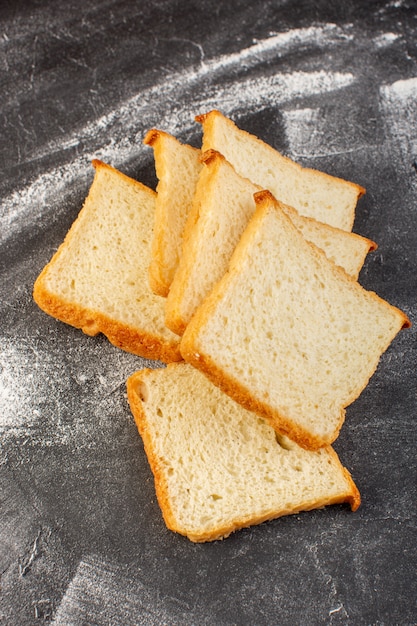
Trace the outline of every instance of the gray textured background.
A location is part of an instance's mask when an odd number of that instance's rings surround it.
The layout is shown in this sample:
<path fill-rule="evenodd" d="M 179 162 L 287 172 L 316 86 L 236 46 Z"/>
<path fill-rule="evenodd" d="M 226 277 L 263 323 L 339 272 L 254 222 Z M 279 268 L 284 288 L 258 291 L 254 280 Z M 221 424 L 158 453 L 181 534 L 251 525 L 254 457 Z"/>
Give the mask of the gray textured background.
<path fill-rule="evenodd" d="M 201 132 L 193 116 L 215 107 L 299 162 L 355 181 L 368 189 L 358 206 L 354 230 L 377 241 L 380 247 L 367 259 L 359 281 L 405 311 L 416 323 L 417 178 L 417 13 L 414 1 L 269 1 L 198 2 L 98 0 L 3 2 L 0 6 L 1 127 L 0 142 L 1 249 L 0 508 L 0 622 L 16 626 L 51 622 L 62 625 L 121 624 L 269 625 L 320 624 L 417 624 L 415 503 L 416 395 L 415 327 L 401 333 L 384 356 L 367 389 L 347 411 L 347 420 L 335 447 L 357 482 L 364 503 L 354 515 L 343 505 L 281 519 L 239 532 L 222 542 L 197 546 L 165 529 L 154 494 L 152 477 L 125 396 L 125 379 L 145 361 L 113 348 L 103 337 L 91 338 L 44 315 L 31 300 L 32 284 L 77 215 L 92 179 L 91 158 L 99 157 L 154 188 L 156 183 L 151 150 L 141 144 L 146 129 L 156 125 L 198 146 Z"/>

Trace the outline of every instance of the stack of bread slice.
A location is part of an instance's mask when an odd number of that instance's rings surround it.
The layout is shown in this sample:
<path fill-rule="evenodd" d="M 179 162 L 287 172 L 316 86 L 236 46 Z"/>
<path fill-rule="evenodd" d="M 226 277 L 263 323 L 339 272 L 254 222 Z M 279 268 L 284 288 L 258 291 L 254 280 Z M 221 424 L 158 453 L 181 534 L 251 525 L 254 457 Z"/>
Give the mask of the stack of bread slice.
<path fill-rule="evenodd" d="M 202 150 L 183 144 L 162 130 L 151 129 L 144 142 L 153 147 L 158 181 L 157 193 L 96 160 L 96 174 L 85 205 L 62 245 L 35 283 L 34 298 L 44 311 L 91 334 L 102 332 L 116 345 L 138 355 L 171 363 L 168 367 L 135 372 L 127 381 L 128 398 L 154 475 L 157 495 L 167 526 L 197 542 L 227 537 L 235 529 L 294 512 L 347 501 L 355 511 L 361 501 L 357 487 L 331 447 L 343 423 L 346 407 L 357 398 L 377 367 L 379 359 L 401 328 L 409 326 L 409 319 L 400 310 L 360 286 L 357 279 L 368 252 L 377 246 L 372 241 L 351 232 L 357 200 L 364 191 L 360 186 L 296 164 L 254 136 L 242 130 L 216 110 L 197 118 L 203 128 Z"/>

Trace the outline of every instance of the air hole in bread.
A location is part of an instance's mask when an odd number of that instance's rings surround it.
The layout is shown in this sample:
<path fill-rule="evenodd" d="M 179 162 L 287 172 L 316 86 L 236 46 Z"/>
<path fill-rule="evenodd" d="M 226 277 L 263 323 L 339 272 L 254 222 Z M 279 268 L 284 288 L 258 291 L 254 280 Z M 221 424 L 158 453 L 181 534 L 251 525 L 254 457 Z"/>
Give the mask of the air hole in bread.
<path fill-rule="evenodd" d="M 290 444 L 286 441 L 285 437 L 277 433 L 275 433 L 275 439 L 278 445 L 284 450 L 290 451 L 292 449 Z"/>
<path fill-rule="evenodd" d="M 240 434 L 244 441 L 250 441 L 251 437 L 251 433 L 249 429 L 248 430 L 247 421 L 243 421 L 239 423 L 239 430 Z"/>
<path fill-rule="evenodd" d="M 137 394 L 142 402 L 147 402 L 149 398 L 149 391 L 147 385 L 142 382 L 138 385 Z"/>

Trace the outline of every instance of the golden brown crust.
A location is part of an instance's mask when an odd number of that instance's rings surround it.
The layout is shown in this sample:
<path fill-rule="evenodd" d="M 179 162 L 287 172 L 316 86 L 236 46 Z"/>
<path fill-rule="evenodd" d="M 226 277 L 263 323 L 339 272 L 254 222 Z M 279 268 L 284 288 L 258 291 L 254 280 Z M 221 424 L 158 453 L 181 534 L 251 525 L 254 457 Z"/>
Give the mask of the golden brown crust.
<path fill-rule="evenodd" d="M 193 230 L 198 221 L 200 214 L 200 207 L 203 201 L 207 201 L 207 196 L 211 193 L 209 181 L 212 177 L 216 175 L 218 168 L 224 159 L 219 153 L 213 150 L 208 154 L 202 154 L 200 158 L 205 165 L 211 164 L 210 170 L 205 167 L 201 170 L 199 183 L 197 186 L 190 212 L 184 228 L 182 257 L 180 261 L 175 275 L 170 287 L 165 309 L 165 322 L 167 327 L 173 332 L 182 337 L 188 323 L 188 319 L 185 319 L 181 310 L 181 306 L 184 282 L 194 261 L 195 256 L 198 252 L 193 245 L 188 243 L 192 240 Z"/>
<path fill-rule="evenodd" d="M 128 378 L 126 385 L 129 404 L 139 432 L 143 441 L 145 452 L 154 477 L 155 489 L 158 502 L 161 509 L 166 526 L 173 531 L 179 532 L 176 527 L 175 518 L 171 510 L 167 485 L 164 472 L 160 467 L 158 458 L 155 453 L 152 438 L 148 430 L 146 417 L 138 391 L 138 388 L 149 369 L 145 369 L 135 373 Z"/>
<path fill-rule="evenodd" d="M 224 161 L 228 163 L 225 157 L 221 153 L 214 149 L 210 148 L 202 153 L 200 158 L 201 162 L 208 166 L 214 163 Z M 363 243 L 367 243 L 367 253 L 373 251 L 377 250 L 378 246 L 376 242 L 368 238 L 350 231 L 349 235 L 354 238 L 360 239 Z M 303 216 L 303 219 L 312 223 L 319 223 L 315 218 L 307 216 Z M 347 232 L 336 227 L 324 224 L 323 225 L 337 232 L 338 231 L 345 233 Z M 298 211 L 292 207 L 285 207 L 290 215 L 294 212 L 298 215 Z M 266 191 L 256 184 L 259 190 L 259 192 Z M 250 181 L 247 181 L 253 185 L 255 184 Z M 229 164 L 230 167 L 234 168 Z M 269 192 L 272 196 L 271 192 Z"/>
<path fill-rule="evenodd" d="M 205 164 L 208 165 L 212 163 L 212 162 L 221 161 L 226 161 L 225 157 L 219 152 L 216 150 L 210 148 L 202 153 L 200 157 L 200 161 Z"/>
<path fill-rule="evenodd" d="M 200 180 L 196 190 L 191 210 L 184 229 L 184 238 L 182 257 L 171 285 L 166 304 L 166 310 L 165 323 L 170 330 L 180 336 L 184 334 L 186 328 L 189 320 L 185 319 L 180 306 L 182 301 L 183 291 L 183 285 L 187 280 L 189 272 L 195 261 L 198 251 L 193 244 L 193 231 L 197 223 L 200 216 L 200 207 L 203 202 L 208 202 L 208 195 L 212 193 L 211 180 L 216 178 L 219 168 L 227 164 L 227 167 L 232 168 L 223 155 L 216 150 L 210 149 L 201 154 L 200 161 L 205 165 L 200 174 Z"/>
<path fill-rule="evenodd" d="M 184 334 L 187 325 L 183 319 L 177 302 L 173 302 L 171 306 L 166 311 L 165 321 L 167 328 L 180 337 Z"/>
<path fill-rule="evenodd" d="M 255 202 L 258 208 L 264 206 L 275 206 L 276 210 L 281 210 L 282 203 L 279 202 L 269 190 L 262 190 L 255 193 L 254 196 Z M 400 329 L 405 329 L 411 327 L 411 322 L 407 315 L 403 311 L 387 302 L 375 293 L 367 290 L 368 295 L 379 302 L 392 311 L 395 311 L 401 321 Z M 357 286 L 358 284 L 354 277 L 348 275 L 341 267 L 334 265 L 333 271 L 339 274 L 352 285 Z M 306 243 L 317 257 L 317 255 L 325 256 L 324 252 L 313 244 L 307 241 Z M 259 211 L 256 211 L 254 217 L 254 219 L 256 214 L 260 215 Z M 387 348 L 390 342 L 388 342 L 386 346 Z M 371 244 L 374 243 L 369 240 Z"/>
<path fill-rule="evenodd" d="M 183 360 L 179 351 L 179 341 L 165 341 L 160 337 L 152 335 L 147 329 L 135 328 L 115 320 L 99 312 L 78 305 L 58 297 L 47 290 L 43 283 L 44 278 L 47 272 L 48 264 L 35 282 L 33 296 L 36 303 L 42 310 L 56 319 L 81 329 L 87 335 L 94 336 L 100 333 L 104 334 L 113 345 L 141 357 L 162 361 L 166 363 Z"/>
<path fill-rule="evenodd" d="M 367 246 L 364 256 L 364 259 L 367 253 L 377 250 L 378 244 L 372 240 L 368 238 L 353 232 L 349 232 L 334 226 L 320 222 L 314 218 L 309 216 L 303 216 L 302 219 L 306 222 L 314 224 L 320 224 L 321 227 L 325 227 L 331 231 L 338 233 L 341 233 L 351 239 L 355 239 L 360 240 L 363 244 Z M 282 203 L 280 203 L 285 213 L 291 218 L 293 214 L 299 215 L 298 211 L 292 207 L 289 206 Z"/>
<path fill-rule="evenodd" d="M 346 468 L 343 468 L 343 471 L 346 478 L 350 485 L 350 492 L 344 501 L 348 502 L 353 512 L 357 510 L 361 503 L 361 498 L 359 490 L 354 482 L 350 473 Z M 331 450 L 335 453 L 333 449 Z"/>
<path fill-rule="evenodd" d="M 201 124 L 205 124 L 210 117 L 211 116 L 218 115 L 222 115 L 220 111 L 214 109 L 210 111 L 202 114 L 200 114 L 195 116 L 195 121 Z"/>
<path fill-rule="evenodd" d="M 161 135 L 161 131 L 155 128 L 148 130 L 143 140 L 143 144 L 153 147 L 155 143 Z"/>
<path fill-rule="evenodd" d="M 164 472 L 154 448 L 153 441 L 148 429 L 146 414 L 143 407 L 140 395 L 140 387 L 146 376 L 151 370 L 145 369 L 132 374 L 127 381 L 127 394 L 132 413 L 139 432 L 142 438 L 150 467 L 153 474 L 157 498 L 166 526 L 171 530 L 187 537 L 191 542 L 205 542 L 223 539 L 235 531 L 243 528 L 260 524 L 280 517 L 314 509 L 322 508 L 328 505 L 348 503 L 354 512 L 360 506 L 360 494 L 348 471 L 340 465 L 340 461 L 335 451 L 330 446 L 326 450 L 332 458 L 332 462 L 336 465 L 342 467 L 348 486 L 345 492 L 337 496 L 324 498 L 320 500 L 308 500 L 298 506 L 278 511 L 272 509 L 260 515 L 248 515 L 239 519 L 231 521 L 208 532 L 196 532 L 178 525 L 170 504 L 169 491 Z M 181 364 L 173 363 L 167 367 L 181 367 Z"/>
<path fill-rule="evenodd" d="M 169 287 L 165 284 L 163 284 L 156 278 L 152 263 L 151 263 L 149 267 L 148 278 L 150 290 L 156 295 L 166 298 L 169 292 Z"/>
<path fill-rule="evenodd" d="M 198 341 L 198 333 L 204 326 L 211 313 L 223 296 L 224 292 L 227 288 L 228 282 L 225 278 L 216 285 L 206 302 L 211 306 L 197 309 L 192 324 L 186 327 L 180 345 L 180 350 L 183 358 L 203 373 L 217 386 L 224 392 L 247 409 L 256 413 L 267 419 L 271 426 L 278 432 L 289 437 L 302 447 L 309 450 L 314 450 L 329 445 L 336 439 L 344 420 L 344 412 L 341 413 L 340 421 L 333 438 L 327 439 L 316 438 L 268 405 L 256 399 L 245 386 L 222 370 L 211 358 L 199 352 Z M 249 240 L 257 227 L 257 223 L 263 219 L 263 215 L 271 201 L 277 203 L 270 191 L 264 190 L 254 194 L 258 207 L 251 219 L 249 226 L 243 234 L 241 240 L 241 248 L 245 247 L 245 242 Z"/>
<path fill-rule="evenodd" d="M 351 239 L 355 239 L 362 244 L 362 248 L 361 263 L 357 263 L 357 272 L 352 276 L 356 279 L 368 253 L 377 249 L 379 245 L 368 238 L 352 232 L 347 231 L 331 225 L 319 222 L 315 218 L 303 215 L 302 218 L 304 222 L 308 222 L 312 224 L 319 225 L 321 228 L 328 229 L 328 233 L 341 234 Z M 222 163 L 226 164 L 230 168 L 235 171 L 234 167 L 231 165 L 221 153 L 214 149 L 209 149 L 201 154 L 200 161 L 210 168 L 220 167 Z M 291 219 L 295 216 L 299 218 L 299 212 L 294 208 L 279 202 L 280 206 Z M 247 180 L 250 185 L 257 187 L 259 192 L 265 191 L 258 185 L 242 177 L 243 179 Z M 271 196 L 273 195 L 270 191 Z"/>
<path fill-rule="evenodd" d="M 368 250 L 369 252 L 376 251 L 378 248 L 378 244 L 374 241 L 368 238 L 366 238 L 368 242 L 369 247 Z M 356 234 L 354 233 L 353 233 L 351 234 Z M 362 235 L 361 237 L 363 238 Z M 359 234 L 358 236 L 360 236 Z"/>
<path fill-rule="evenodd" d="M 211 182 L 216 179 L 220 168 L 229 168 L 234 171 L 233 166 L 226 160 L 224 156 L 213 148 L 201 154 L 200 160 L 205 166 L 200 175 L 200 180 L 189 217 L 184 232 L 184 241 L 182 257 L 171 285 L 166 304 L 166 312 L 165 321 L 168 328 L 178 335 L 182 336 L 189 321 L 189 316 L 184 313 L 182 302 L 184 285 L 188 283 L 189 275 L 199 254 L 199 248 L 193 240 L 196 225 L 200 217 L 200 205 L 207 202 L 211 191 Z M 360 240 L 361 246 L 360 262 L 357 263 L 357 272 L 352 274 L 357 278 L 360 268 L 364 261 L 367 253 L 377 246 L 371 240 L 326 224 L 321 224 L 313 218 L 303 216 L 302 221 L 311 223 L 328 232 L 331 236 L 340 234 L 347 238 Z M 291 207 L 280 204 L 281 208 L 293 219 L 299 216 L 298 212 Z M 248 181 L 248 185 L 262 191 L 260 187 Z"/>
<path fill-rule="evenodd" d="M 254 526 L 286 516 L 293 515 L 312 510 L 324 508 L 325 506 L 348 503 L 353 511 L 357 510 L 360 504 L 360 497 L 356 487 L 355 488 L 357 494 L 349 491 L 342 495 L 331 498 L 324 498 L 318 501 L 305 502 L 298 507 L 290 508 L 277 512 L 273 510 L 257 516 L 249 516 L 217 528 L 214 531 L 196 534 L 182 529 L 173 528 L 167 524 L 168 528 L 185 536 L 192 542 L 199 543 L 220 540 L 224 539 L 237 530 Z"/>
<path fill-rule="evenodd" d="M 151 245 L 151 258 L 148 273 L 149 286 L 152 292 L 159 296 L 166 297 L 169 291 L 170 282 L 167 274 L 168 270 L 164 263 L 165 237 L 168 230 L 168 216 L 163 206 L 157 202 L 155 203 L 154 226 L 154 230 Z M 154 151 L 154 156 L 158 179 L 163 179 L 165 176 L 165 162 L 163 158 L 163 146 L 160 139 L 166 138 L 167 134 L 157 129 L 151 129 L 146 135 L 144 139 L 144 143 L 152 147 Z"/>

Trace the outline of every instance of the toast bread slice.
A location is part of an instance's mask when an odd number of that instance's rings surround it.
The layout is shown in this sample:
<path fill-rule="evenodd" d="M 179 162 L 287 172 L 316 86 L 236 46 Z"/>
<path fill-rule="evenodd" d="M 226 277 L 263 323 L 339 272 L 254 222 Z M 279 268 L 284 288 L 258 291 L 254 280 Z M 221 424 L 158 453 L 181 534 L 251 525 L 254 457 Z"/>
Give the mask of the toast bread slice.
<path fill-rule="evenodd" d="M 330 446 L 315 452 L 305 451 L 285 437 L 279 437 L 265 420 L 252 414 L 223 393 L 202 374 L 188 364 L 177 363 L 158 370 L 146 369 L 133 374 L 127 381 L 128 398 L 154 477 L 157 498 L 166 524 L 169 529 L 184 535 L 194 542 L 212 541 L 226 537 L 235 530 L 278 517 L 331 504 L 347 502 L 355 511 L 360 503 L 360 494 L 349 473 L 342 465 L 335 451 Z"/>
<path fill-rule="evenodd" d="M 323 251 L 305 240 L 269 191 L 254 194 L 257 207 L 233 254 L 228 271 L 197 310 L 184 332 L 180 346 L 183 358 L 205 373 L 210 379 L 239 403 L 269 420 L 277 432 L 288 436 L 306 449 L 316 449 L 334 442 L 344 420 L 346 407 L 357 398 L 376 369 L 379 359 L 401 328 L 411 325 L 406 315 L 371 292 L 367 291 L 327 258 Z"/>
<path fill-rule="evenodd" d="M 150 241 L 153 225 L 156 195 L 154 191 L 99 160 L 94 160 L 95 176 L 84 205 L 60 247 L 38 277 L 34 286 L 34 300 L 42 310 L 57 319 L 81 329 L 88 335 L 96 335 L 101 332 L 116 346 L 140 356 L 167 362 L 181 360 L 178 337 L 166 328 L 164 321 L 164 299 L 151 292 L 148 281 L 148 270 L 150 259 Z"/>

